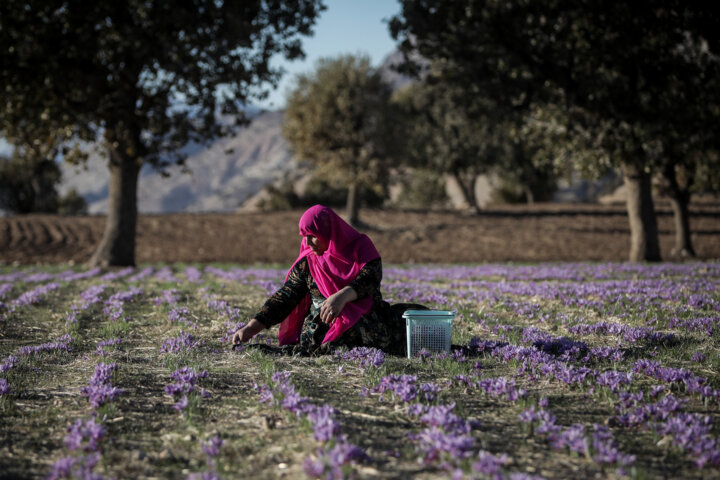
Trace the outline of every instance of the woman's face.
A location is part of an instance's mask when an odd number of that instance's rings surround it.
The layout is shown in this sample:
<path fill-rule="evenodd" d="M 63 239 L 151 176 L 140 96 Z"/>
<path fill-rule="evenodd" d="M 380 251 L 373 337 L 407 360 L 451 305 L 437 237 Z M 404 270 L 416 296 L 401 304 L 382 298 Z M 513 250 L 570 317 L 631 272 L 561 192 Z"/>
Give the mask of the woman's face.
<path fill-rule="evenodd" d="M 306 245 L 311 248 L 311 249 L 315 255 L 321 255 L 327 250 L 328 246 L 323 240 L 318 237 L 311 235 L 306 235 L 305 237 Z"/>

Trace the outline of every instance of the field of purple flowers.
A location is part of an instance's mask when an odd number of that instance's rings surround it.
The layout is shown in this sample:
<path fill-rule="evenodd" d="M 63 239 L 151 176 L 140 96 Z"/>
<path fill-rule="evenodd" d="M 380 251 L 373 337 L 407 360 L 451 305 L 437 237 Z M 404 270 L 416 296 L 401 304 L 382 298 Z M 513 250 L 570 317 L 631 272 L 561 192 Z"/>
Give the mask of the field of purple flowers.
<path fill-rule="evenodd" d="M 447 354 L 422 353 L 414 359 L 390 357 L 375 349 L 342 350 L 321 357 L 291 357 L 274 354 L 275 331 L 258 336 L 252 345 L 233 351 L 226 341 L 281 283 L 285 269 L 214 265 L 152 265 L 113 271 L 28 267 L 0 267 L 0 477 L 7 478 L 389 478 L 518 479 L 551 478 L 720 478 L 720 263 L 638 265 L 619 263 L 566 263 L 526 265 L 462 265 L 386 266 L 382 292 L 390 302 L 414 302 L 459 311 L 453 326 L 453 349 Z"/>

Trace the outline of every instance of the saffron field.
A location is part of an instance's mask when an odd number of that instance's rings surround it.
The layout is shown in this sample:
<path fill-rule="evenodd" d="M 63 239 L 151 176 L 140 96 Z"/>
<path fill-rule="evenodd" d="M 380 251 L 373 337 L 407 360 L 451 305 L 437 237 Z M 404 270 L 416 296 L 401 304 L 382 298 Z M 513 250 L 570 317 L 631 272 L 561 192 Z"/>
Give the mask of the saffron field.
<path fill-rule="evenodd" d="M 387 356 L 375 349 L 342 350 L 320 357 L 289 357 L 275 354 L 276 330 L 267 331 L 254 340 L 255 345 L 232 350 L 226 341 L 281 284 L 286 269 L 213 265 L 150 265 L 113 271 L 34 267 L 0 267 L 0 477 L 11 478 L 469 478 L 720 478 L 720 332 L 720 263 L 636 265 L 621 263 L 564 263 L 525 265 L 386 265 L 382 292 L 389 302 L 419 302 L 433 308 L 458 310 L 453 329 L 453 350 L 448 354 L 427 354 L 411 359 Z"/>

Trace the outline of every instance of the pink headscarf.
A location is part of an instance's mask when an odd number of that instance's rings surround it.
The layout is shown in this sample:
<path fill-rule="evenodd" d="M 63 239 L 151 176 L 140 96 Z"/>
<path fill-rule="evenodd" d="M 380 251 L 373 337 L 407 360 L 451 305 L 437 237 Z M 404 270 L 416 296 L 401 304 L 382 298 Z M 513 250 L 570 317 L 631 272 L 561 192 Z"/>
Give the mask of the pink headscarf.
<path fill-rule="evenodd" d="M 311 275 L 322 295 L 326 298 L 340 290 L 354 280 L 364 265 L 380 256 L 369 237 L 358 232 L 328 207 L 317 204 L 306 211 L 302 216 L 299 223 L 299 232 L 301 236 L 314 235 L 329 245 L 327 249 L 322 255 L 315 255 L 303 239 L 301 243 L 299 255 L 286 276 L 286 280 L 297 262 L 303 258 L 307 258 Z M 372 308 L 372 298 L 368 297 L 347 304 L 332 324 L 322 343 L 336 340 Z M 303 323 L 311 302 L 309 293 L 305 298 L 280 325 L 279 336 L 279 345 L 294 344 L 298 343 Z"/>

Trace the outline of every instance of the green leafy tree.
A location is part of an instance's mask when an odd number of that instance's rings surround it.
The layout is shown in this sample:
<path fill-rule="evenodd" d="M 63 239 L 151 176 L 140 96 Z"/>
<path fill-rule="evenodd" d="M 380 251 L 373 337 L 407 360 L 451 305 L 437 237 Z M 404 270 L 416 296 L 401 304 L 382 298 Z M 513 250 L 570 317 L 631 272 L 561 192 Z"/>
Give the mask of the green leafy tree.
<path fill-rule="evenodd" d="M 656 164 L 657 133 L 670 112 L 687 119 L 702 106 L 686 95 L 691 88 L 714 88 L 711 82 L 699 86 L 697 80 L 714 71 L 711 62 L 702 62 L 683 50 L 688 45 L 704 48 L 712 55 L 718 52 L 719 12 L 713 5 L 697 0 L 653 0 L 648 2 L 584 0 L 558 0 L 490 2 L 470 0 L 454 2 L 401 0 L 402 12 L 390 22 L 392 35 L 402 40 L 402 49 L 444 64 L 448 78 L 456 78 L 469 95 L 488 79 L 515 97 L 518 105 L 556 98 L 570 113 L 582 115 L 584 127 L 598 137 L 597 143 L 616 166 L 622 169 L 628 192 L 627 207 L 631 230 L 630 260 L 660 260 L 657 226 L 651 192 L 651 176 Z"/>
<path fill-rule="evenodd" d="M 35 213 L 39 212 L 52 213 L 57 212 L 59 199 L 56 187 L 60 180 L 61 174 L 57 164 L 51 159 L 21 156 L 18 151 L 14 151 L 11 157 L 0 157 L 0 208 L 19 214 Z"/>
<path fill-rule="evenodd" d="M 371 65 L 369 57 L 347 55 L 319 60 L 314 71 L 296 76 L 297 85 L 287 98 L 283 132 L 298 157 L 313 162 L 319 176 L 332 184 L 347 188 L 346 216 L 349 223 L 358 225 L 359 197 L 361 190 L 383 188 L 386 182 L 388 165 L 394 141 L 392 116 L 389 108 L 391 89 Z"/>
<path fill-rule="evenodd" d="M 444 78 L 440 68 L 436 69 L 431 65 L 419 82 L 412 83 L 395 93 L 393 100 L 402 114 L 403 138 L 401 159 L 409 165 L 451 175 L 460 187 L 467 204 L 477 213 L 481 208 L 474 195 L 474 181 L 479 174 L 496 173 L 508 185 L 530 204 L 535 200 L 546 200 L 552 193 L 555 180 L 552 163 L 540 155 L 548 141 L 546 137 L 528 135 L 529 128 L 526 124 L 533 107 L 531 103 L 512 105 L 512 91 L 499 97 L 498 88 L 491 82 L 475 83 L 472 96 L 451 79 Z"/>
<path fill-rule="evenodd" d="M 675 233 L 674 246 L 671 255 L 681 257 L 695 257 L 696 253 L 692 241 L 689 214 L 689 205 L 693 194 L 697 192 L 720 192 L 720 159 L 717 149 L 704 148 L 699 150 L 693 150 L 681 141 L 662 150 L 664 162 L 661 167 L 662 179 L 660 184 L 661 192 L 669 198 L 673 212 Z M 681 156 L 676 156 L 678 148 L 683 150 Z"/>
<path fill-rule="evenodd" d="M 696 106 L 692 110 L 670 105 L 663 113 L 662 121 L 656 123 L 653 135 L 659 145 L 657 162 L 663 179 L 663 191 L 669 198 L 673 209 L 675 228 L 675 242 L 672 255 L 683 257 L 695 257 L 695 252 L 692 242 L 689 218 L 689 205 L 694 191 L 709 191 L 720 192 L 720 164 L 716 153 L 720 150 L 720 139 L 716 133 L 720 128 L 720 57 L 711 53 L 704 43 L 693 42 L 689 39 L 683 46 L 684 55 L 693 60 L 695 68 L 687 82 L 695 81 L 682 94 L 686 101 Z"/>
<path fill-rule="evenodd" d="M 200 142 L 232 132 L 234 125 L 219 120 L 220 115 L 235 119 L 235 125 L 245 122 L 244 105 L 247 100 L 267 96 L 266 87 L 277 83 L 282 70 L 271 67 L 270 58 L 279 53 L 290 59 L 302 56 L 300 37 L 311 33 L 311 27 L 323 6 L 320 0 L 260 0 L 238 1 L 208 0 L 143 0 L 82 2 L 75 0 L 30 0 L 0 2 L 0 134 L 13 144 L 31 138 L 48 139 L 55 147 L 65 149 L 69 159 L 81 157 L 83 141 L 103 141 L 110 171 L 108 216 L 104 236 L 89 263 L 100 265 L 134 265 L 138 175 L 144 163 L 161 167 L 184 160 L 180 149 L 190 141 Z"/>
<path fill-rule="evenodd" d="M 86 215 L 88 208 L 87 203 L 83 197 L 78 193 L 76 189 L 71 188 L 64 196 L 60 197 L 58 207 L 57 213 L 64 215 Z"/>
<path fill-rule="evenodd" d="M 524 201 L 530 205 L 538 201 L 549 201 L 556 189 L 558 166 L 557 156 L 563 154 L 558 148 L 565 140 L 561 132 L 567 128 L 557 128 L 562 119 L 552 104 L 540 103 L 529 103 L 521 109 L 509 109 L 508 113 L 492 124 L 498 146 L 497 160 L 492 171 L 499 177 L 506 193 L 518 201 Z M 547 117 L 544 122 L 539 120 L 543 115 Z"/>
<path fill-rule="evenodd" d="M 402 119 L 400 123 L 402 142 L 398 144 L 398 155 L 406 165 L 452 176 L 460 188 L 466 203 L 477 213 L 480 209 L 474 194 L 474 183 L 477 175 L 487 173 L 494 164 L 497 151 L 497 143 L 491 117 L 498 112 L 489 101 L 481 105 L 477 98 L 470 102 L 464 100 L 463 92 L 452 88 L 451 84 L 443 82 L 441 78 L 429 74 L 420 82 L 410 84 L 393 94 L 393 101 Z"/>

